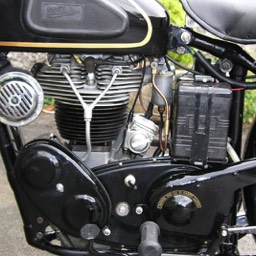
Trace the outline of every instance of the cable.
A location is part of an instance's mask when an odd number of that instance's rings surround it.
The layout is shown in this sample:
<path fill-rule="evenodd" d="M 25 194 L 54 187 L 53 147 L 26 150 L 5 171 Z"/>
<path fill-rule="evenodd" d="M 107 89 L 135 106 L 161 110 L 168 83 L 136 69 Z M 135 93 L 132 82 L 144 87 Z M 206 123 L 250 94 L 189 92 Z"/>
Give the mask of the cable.
<path fill-rule="evenodd" d="M 129 254 L 120 252 L 121 253 L 113 251 L 109 252 L 106 252 L 102 251 L 102 252 L 95 249 L 93 245 L 94 242 L 93 241 L 89 241 L 88 246 L 89 244 L 88 249 L 89 253 L 94 256 L 129 256 Z"/>
<path fill-rule="evenodd" d="M 202 53 L 198 51 L 198 52 L 194 53 L 196 58 L 212 76 L 223 82 L 226 82 L 230 84 L 232 88 L 233 87 L 243 89 L 256 89 L 256 83 L 254 82 L 240 82 L 224 76 L 216 70 L 214 68 L 206 59 L 202 54 Z"/>
<path fill-rule="evenodd" d="M 134 113 L 134 110 L 140 94 L 141 92 L 144 80 L 146 71 L 146 58 L 144 57 L 143 56 L 144 60 L 143 71 L 141 80 L 139 88 L 134 100 L 134 101 L 128 116 L 127 125 L 128 127 L 128 124 L 132 121 Z"/>
<path fill-rule="evenodd" d="M 159 133 L 159 146 L 160 152 L 164 152 L 164 147 L 162 139 L 162 132 L 164 125 L 163 117 L 163 113 L 161 111 L 160 114 L 160 118 Z"/>
<path fill-rule="evenodd" d="M 143 100 L 143 96 L 142 98 L 143 94 L 142 96 L 142 90 L 139 95 L 139 101 L 142 108 L 145 113 L 147 110 L 145 106 Z"/>
<path fill-rule="evenodd" d="M 171 57 L 167 55 L 166 54 L 166 58 L 171 61 L 176 65 L 185 70 L 191 73 L 198 75 L 202 75 L 202 73 L 201 73 L 189 68 L 178 62 Z"/>
<path fill-rule="evenodd" d="M 94 63 L 98 65 L 106 65 L 123 66 L 129 66 L 134 65 L 141 62 L 144 58 L 145 57 L 140 57 L 140 58 L 134 61 L 125 62 L 121 62 L 109 61 L 105 59 L 94 59 Z M 73 56 L 75 60 L 76 60 L 78 64 L 82 64 L 83 62 L 83 60 L 76 54 L 73 55 Z M 106 59 L 112 58 L 110 57 Z"/>
<path fill-rule="evenodd" d="M 250 75 L 252 76 L 247 76 L 246 79 L 256 79 L 256 75 Z"/>
<path fill-rule="evenodd" d="M 110 65 L 120 66 L 119 65 L 125 66 L 129 66 L 137 64 L 141 62 L 142 60 L 143 62 L 144 57 L 143 57 L 139 58 L 139 59 L 135 61 L 125 62 L 116 62 L 101 60 L 95 60 L 95 63 L 101 65 L 103 64 Z"/>

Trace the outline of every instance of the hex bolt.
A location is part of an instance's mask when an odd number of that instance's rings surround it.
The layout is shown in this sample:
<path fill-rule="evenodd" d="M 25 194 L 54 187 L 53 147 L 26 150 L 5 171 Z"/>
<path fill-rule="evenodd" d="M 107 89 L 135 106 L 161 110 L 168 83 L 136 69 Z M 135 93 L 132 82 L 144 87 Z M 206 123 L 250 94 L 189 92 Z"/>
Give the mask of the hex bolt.
<path fill-rule="evenodd" d="M 37 220 L 38 225 L 39 224 L 43 224 L 44 223 L 44 219 L 42 217 L 38 217 Z"/>
<path fill-rule="evenodd" d="M 121 217 L 124 217 L 128 215 L 130 211 L 130 207 L 128 203 L 124 202 L 119 202 L 121 203 L 118 203 L 115 209 L 117 215 Z"/>
<path fill-rule="evenodd" d="M 64 188 L 63 184 L 60 183 L 59 182 L 56 186 L 57 191 L 63 193 L 64 192 Z"/>
<path fill-rule="evenodd" d="M 40 240 L 42 240 L 44 236 L 42 232 L 38 232 L 36 235 L 36 238 Z"/>
<path fill-rule="evenodd" d="M 191 34 L 189 32 L 185 31 L 181 34 L 181 39 L 184 43 L 188 44 L 191 40 Z"/>
<path fill-rule="evenodd" d="M 105 227 L 102 229 L 102 233 L 106 236 L 110 236 L 111 235 L 111 231 L 109 227 Z"/>
<path fill-rule="evenodd" d="M 183 54 L 187 51 L 186 50 L 183 46 L 179 46 L 181 47 L 177 47 L 176 52 L 179 54 Z"/>

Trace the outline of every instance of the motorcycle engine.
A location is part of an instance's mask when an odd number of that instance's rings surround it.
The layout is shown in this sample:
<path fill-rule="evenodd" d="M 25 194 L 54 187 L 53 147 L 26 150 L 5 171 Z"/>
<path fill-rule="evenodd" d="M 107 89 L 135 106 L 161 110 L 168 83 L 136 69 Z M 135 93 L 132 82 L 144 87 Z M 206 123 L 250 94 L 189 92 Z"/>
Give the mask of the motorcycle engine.
<path fill-rule="evenodd" d="M 36 64 L 33 69 L 34 76 L 43 88 L 45 96 L 55 99 L 55 120 L 61 137 L 67 140 L 70 148 L 80 159 L 87 150 L 86 139 L 86 131 L 84 117 L 84 110 L 81 105 L 77 96 L 67 80 L 62 74 L 61 69 L 65 65 L 69 70 L 69 75 L 82 98 L 88 104 L 93 103 L 103 92 L 111 81 L 113 68 L 118 67 L 121 71 L 111 87 L 97 104 L 92 111 L 91 130 L 90 136 L 91 140 L 92 151 L 85 164 L 90 168 L 117 160 L 118 151 L 122 143 L 128 111 L 127 109 L 131 92 L 137 91 L 140 86 L 142 78 L 142 69 L 133 64 L 128 65 L 128 63 L 136 63 L 138 56 L 133 56 L 132 62 L 129 56 L 94 56 L 62 54 L 56 54 L 49 57 L 49 65 Z M 153 122 L 149 121 L 145 128 L 141 128 L 148 137 L 147 126 L 150 126 L 150 138 L 158 129 Z M 142 145 L 142 149 L 137 149 L 137 153 L 145 152 L 148 147 L 147 143 L 146 146 Z"/>
<path fill-rule="evenodd" d="M 37 226 L 40 232 L 46 235 L 46 225 L 55 226 L 71 239 L 76 248 L 85 248 L 92 228 L 97 231 L 92 239 L 102 244 L 112 245 L 134 249 L 140 244 L 139 228 L 147 220 L 157 223 L 161 231 L 160 237 L 163 248 L 181 251 L 197 251 L 204 243 L 212 240 L 230 212 L 231 204 L 220 210 L 217 198 L 222 196 L 214 192 L 215 186 L 202 186 L 208 179 L 192 181 L 183 182 L 183 178 L 193 172 L 200 174 L 208 162 L 220 163 L 226 160 L 227 136 L 231 90 L 227 84 L 219 83 L 207 78 L 184 77 L 174 84 L 171 64 L 161 59 L 151 59 L 145 60 L 136 55 L 119 56 L 71 54 L 55 54 L 48 57 L 48 64 L 38 63 L 32 68 L 32 74 L 12 76 L 8 81 L 5 74 L 0 76 L 5 82 L 0 89 L 0 99 L 11 105 L 13 113 L 22 108 L 14 102 L 17 98 L 22 106 L 27 98 L 33 103 L 26 113 L 22 113 L 22 120 L 28 122 L 34 119 L 38 110 L 33 106 L 42 99 L 41 86 L 45 97 L 55 98 L 55 121 L 63 143 L 50 138 L 31 141 L 20 150 L 15 166 L 15 174 L 18 182 L 30 202 L 25 208 L 30 209 L 34 204 L 37 209 L 29 214 L 33 221 L 40 216 L 46 217 L 45 226 Z M 132 119 L 128 113 L 128 108 L 131 92 L 138 92 L 146 83 L 152 83 L 152 95 L 150 104 L 144 115 L 134 114 Z M 152 145 L 158 147 L 152 157 L 144 157 Z M 211 193 L 212 202 L 204 196 L 208 187 Z M 151 106 L 157 106 L 159 113 L 157 118 L 152 118 L 156 109 Z M 15 116 L 11 120 L 18 125 L 20 119 Z M 219 219 L 217 223 L 208 221 L 209 215 L 211 220 Z M 16 89 L 23 86 L 22 90 Z M 170 105 L 173 109 L 170 113 Z"/>

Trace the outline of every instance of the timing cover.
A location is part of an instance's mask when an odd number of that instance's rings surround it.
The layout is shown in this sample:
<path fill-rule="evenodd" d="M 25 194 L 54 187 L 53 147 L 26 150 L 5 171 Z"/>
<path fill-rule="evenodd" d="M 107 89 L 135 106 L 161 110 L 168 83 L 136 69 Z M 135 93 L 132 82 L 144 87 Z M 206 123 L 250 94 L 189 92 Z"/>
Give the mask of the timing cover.
<path fill-rule="evenodd" d="M 109 209 L 111 209 L 111 204 L 108 196 L 102 184 L 93 173 L 89 170 L 69 151 L 54 141 L 48 140 L 38 140 L 27 144 L 22 150 L 15 164 L 15 170 L 16 176 L 24 192 L 27 196 L 36 206 L 47 219 L 51 223 L 60 228 L 63 232 L 79 237 L 81 228 L 85 225 L 90 223 L 95 224 L 102 228 L 107 221 Z"/>

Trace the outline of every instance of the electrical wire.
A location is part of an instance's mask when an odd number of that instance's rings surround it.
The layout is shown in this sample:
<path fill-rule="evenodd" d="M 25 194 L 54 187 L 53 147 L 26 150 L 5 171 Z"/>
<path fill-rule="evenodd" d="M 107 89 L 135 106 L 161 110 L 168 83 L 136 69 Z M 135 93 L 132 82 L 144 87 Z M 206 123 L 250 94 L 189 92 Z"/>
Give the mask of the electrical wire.
<path fill-rule="evenodd" d="M 122 66 L 128 66 L 135 65 L 141 62 L 142 60 L 143 62 L 144 57 L 140 57 L 140 58 L 134 61 L 124 62 L 114 61 L 110 61 L 103 59 L 95 59 L 94 61 L 96 65 L 105 65 Z M 82 64 L 83 62 L 83 60 L 76 54 L 73 55 L 78 64 Z"/>
<path fill-rule="evenodd" d="M 196 75 L 202 75 L 202 73 L 196 71 L 185 66 L 179 62 L 175 60 L 171 57 L 167 55 L 166 54 L 166 58 L 172 62 L 179 67 L 187 71 Z"/>
<path fill-rule="evenodd" d="M 127 122 L 127 126 L 128 128 L 128 124 L 132 121 L 134 113 L 134 110 L 140 94 L 143 86 L 145 76 L 146 72 L 146 58 L 144 57 L 143 56 L 144 60 L 143 71 L 141 80 L 139 88 L 134 100 L 133 104 L 129 113 Z"/>
<path fill-rule="evenodd" d="M 246 79 L 256 79 L 256 75 L 249 75 L 251 76 L 247 76 Z"/>
<path fill-rule="evenodd" d="M 161 111 L 160 115 L 160 119 L 159 132 L 159 148 L 161 152 L 164 152 L 164 147 L 162 139 L 162 132 L 164 125 L 163 117 L 163 113 Z"/>
<path fill-rule="evenodd" d="M 240 89 L 256 89 L 256 82 L 242 82 L 226 77 L 216 70 L 214 68 L 207 60 L 200 51 L 199 51 L 195 53 L 195 56 L 196 58 L 212 76 L 223 82 L 227 82 L 232 87 Z"/>
<path fill-rule="evenodd" d="M 142 96 L 142 90 L 139 95 L 139 101 L 142 108 L 145 113 L 147 110 L 145 106 L 143 100 L 143 96 L 142 98 L 143 94 Z"/>

